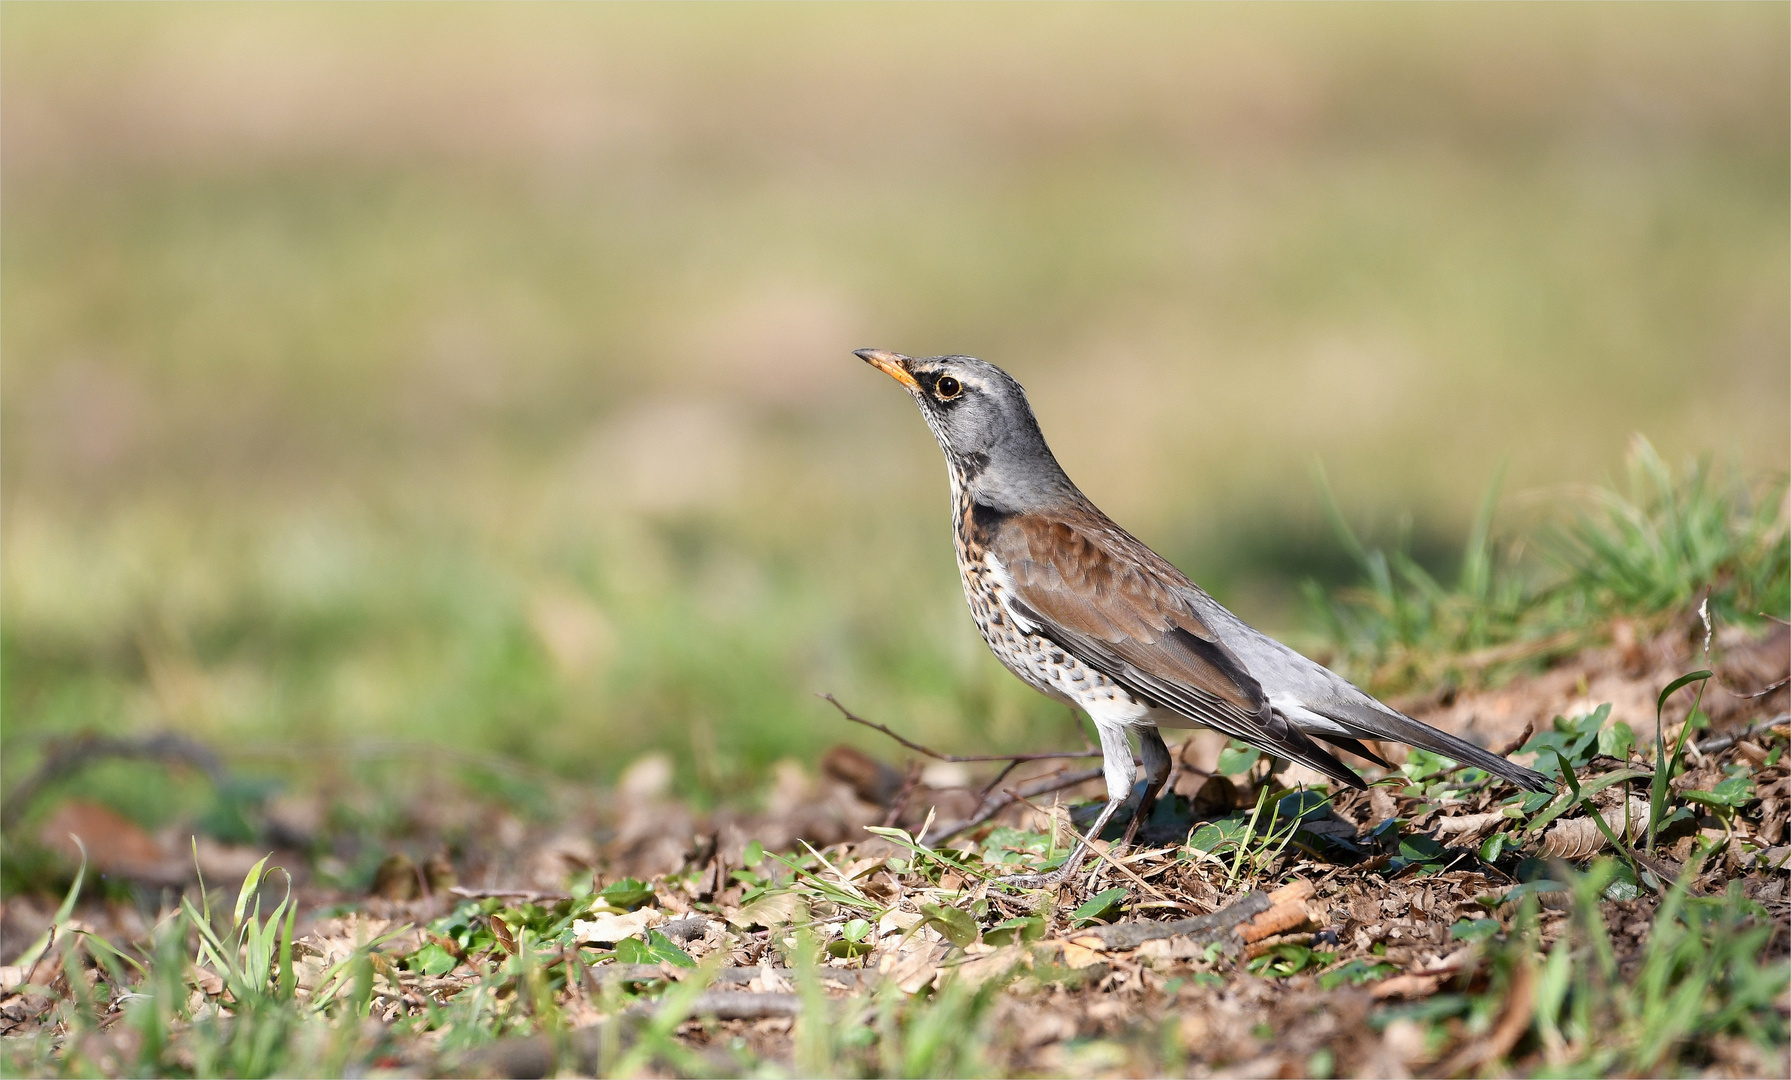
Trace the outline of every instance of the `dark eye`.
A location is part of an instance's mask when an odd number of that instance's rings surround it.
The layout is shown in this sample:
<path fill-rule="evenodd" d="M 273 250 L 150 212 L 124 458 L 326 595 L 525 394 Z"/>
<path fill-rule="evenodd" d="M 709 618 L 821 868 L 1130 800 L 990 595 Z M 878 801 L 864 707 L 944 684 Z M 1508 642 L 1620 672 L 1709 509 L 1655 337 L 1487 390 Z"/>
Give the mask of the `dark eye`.
<path fill-rule="evenodd" d="M 935 385 L 935 391 L 940 400 L 948 400 L 957 397 L 962 389 L 961 384 L 953 377 L 947 375 L 938 379 Z"/>

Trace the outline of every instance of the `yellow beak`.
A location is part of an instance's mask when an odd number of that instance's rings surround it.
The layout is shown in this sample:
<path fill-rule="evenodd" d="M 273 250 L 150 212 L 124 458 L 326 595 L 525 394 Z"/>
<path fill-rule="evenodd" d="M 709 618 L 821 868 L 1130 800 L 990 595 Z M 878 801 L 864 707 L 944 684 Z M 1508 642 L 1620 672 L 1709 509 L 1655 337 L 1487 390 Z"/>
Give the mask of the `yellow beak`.
<path fill-rule="evenodd" d="M 898 353 L 875 349 L 861 349 L 855 351 L 855 355 L 892 377 L 909 389 L 916 389 L 919 385 L 906 368 L 906 364 L 911 358 Z"/>

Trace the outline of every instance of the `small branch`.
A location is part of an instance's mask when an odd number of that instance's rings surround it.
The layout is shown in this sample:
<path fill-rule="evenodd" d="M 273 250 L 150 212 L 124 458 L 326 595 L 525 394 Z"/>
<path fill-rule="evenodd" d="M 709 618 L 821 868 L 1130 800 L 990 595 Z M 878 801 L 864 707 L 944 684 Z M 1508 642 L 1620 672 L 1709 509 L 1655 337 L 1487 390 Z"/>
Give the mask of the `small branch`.
<path fill-rule="evenodd" d="M 556 902 L 573 899 L 566 893 L 516 889 L 485 889 L 454 886 L 448 890 L 451 894 L 468 899 L 483 899 L 487 898 L 516 899 L 535 903 Z"/>
<path fill-rule="evenodd" d="M 918 761 L 912 763 L 897 794 L 893 799 L 882 823 L 882 827 L 887 828 L 895 826 L 908 800 L 919 781 L 922 771 L 923 771 Z"/>
<path fill-rule="evenodd" d="M 1739 732 L 1728 735 L 1720 736 L 1692 744 L 1699 754 L 1705 755 L 1727 749 L 1748 736 L 1791 722 L 1791 713 L 1785 713 L 1764 721 L 1757 722 Z"/>
<path fill-rule="evenodd" d="M 989 762 L 993 761 L 1020 762 L 1074 758 L 1099 757 L 1102 753 L 1099 749 L 1070 752 L 1053 752 L 983 755 L 950 755 L 941 753 L 907 739 L 883 724 L 873 722 L 852 713 L 829 692 L 816 695 L 832 704 L 848 720 L 881 732 L 909 749 L 940 761 L 959 763 Z"/>
<path fill-rule="evenodd" d="M 1489 748 L 1489 752 L 1500 757 L 1507 757 L 1528 742 L 1534 731 L 1535 725 L 1534 718 L 1526 723 L 1522 732 L 1514 739 L 1496 748 Z"/>
<path fill-rule="evenodd" d="M 1247 944 L 1252 944 L 1307 924 L 1312 917 L 1305 901 L 1315 894 L 1315 888 L 1309 881 L 1297 880 L 1267 894 L 1272 907 L 1260 913 L 1239 929 L 1240 938 Z"/>
<path fill-rule="evenodd" d="M 742 1020 L 797 1016 L 801 1011 L 801 1000 L 796 994 L 729 990 L 713 990 L 700 993 L 688 1009 L 688 1015 L 713 1017 L 720 1020 Z M 658 1011 L 659 1002 L 651 1002 L 635 1006 L 629 1013 L 649 1017 Z"/>
<path fill-rule="evenodd" d="M 1049 775 L 1017 789 L 1004 791 L 997 797 L 985 800 L 969 818 L 928 831 L 926 836 L 916 838 L 936 845 L 982 824 L 1023 797 L 1028 799 L 1072 787 L 1100 777 L 1104 774 L 1100 768 Z"/>
<path fill-rule="evenodd" d="M 219 757 L 209 746 L 187 736 L 170 732 L 138 738 L 116 738 L 89 733 L 51 743 L 42 762 L 34 773 L 15 786 L 0 806 L 0 827 L 11 829 L 24 813 L 39 790 L 80 770 L 90 764 L 110 758 L 132 759 L 184 764 L 204 771 L 214 785 L 222 785 L 228 776 Z"/>
<path fill-rule="evenodd" d="M 1017 761 L 1012 761 L 1007 765 L 979 792 L 979 799 L 986 799 L 989 795 L 1021 762 Z"/>
<path fill-rule="evenodd" d="M 1253 891 L 1229 906 L 1211 914 L 1166 922 L 1130 920 L 1105 926 L 1092 927 L 1076 932 L 1072 939 L 1091 936 L 1097 938 L 1106 950 L 1132 950 L 1147 941 L 1183 936 L 1192 937 L 1198 944 L 1222 939 L 1237 927 L 1275 906 L 1268 895 L 1259 891 Z"/>

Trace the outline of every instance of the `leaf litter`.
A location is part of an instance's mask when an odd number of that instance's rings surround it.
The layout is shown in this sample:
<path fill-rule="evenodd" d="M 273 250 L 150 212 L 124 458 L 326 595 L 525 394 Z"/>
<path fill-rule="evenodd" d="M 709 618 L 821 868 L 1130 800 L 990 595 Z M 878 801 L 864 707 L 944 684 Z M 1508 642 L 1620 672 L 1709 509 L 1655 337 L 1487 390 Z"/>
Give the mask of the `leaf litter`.
<path fill-rule="evenodd" d="M 330 883 L 302 849 L 256 863 L 239 889 L 166 891 L 158 909 L 70 891 L 63 909 L 44 914 L 29 895 L 8 897 L 0 1021 L 12 1071 L 108 1073 L 354 1068 L 402 1075 L 739 1072 L 1452 1076 L 1488 1070 L 1785 1074 L 1790 778 L 1786 630 L 1732 644 L 1713 689 L 1690 683 L 1661 705 L 1654 696 L 1697 659 L 1697 635 L 1680 624 L 1639 645 L 1625 638 L 1494 690 L 1402 705 L 1574 781 L 1553 794 L 1525 794 L 1433 754 L 1380 747 L 1399 769 L 1366 791 L 1332 792 L 1254 753 L 1193 738 L 1182 747 L 1173 784 L 1131 852 L 1091 862 L 1079 880 L 1055 893 L 1007 888 L 999 877 L 1061 861 L 1099 800 L 1069 762 L 1030 759 L 950 776 L 841 745 L 821 757 L 819 775 L 786 765 L 756 812 L 730 806 L 703 813 L 671 797 L 659 763 L 637 765 L 608 796 L 576 795 L 534 825 L 468 795 L 451 825 L 425 809 L 360 892 Z M 251 1027 L 286 1049 L 263 1061 L 237 1045 Z M 1681 767 L 1655 791 L 1651 779 L 1663 759 Z M 160 888 L 170 877 L 163 858 L 142 879 Z M 304 1041 L 300 1020 L 334 1033 Z"/>

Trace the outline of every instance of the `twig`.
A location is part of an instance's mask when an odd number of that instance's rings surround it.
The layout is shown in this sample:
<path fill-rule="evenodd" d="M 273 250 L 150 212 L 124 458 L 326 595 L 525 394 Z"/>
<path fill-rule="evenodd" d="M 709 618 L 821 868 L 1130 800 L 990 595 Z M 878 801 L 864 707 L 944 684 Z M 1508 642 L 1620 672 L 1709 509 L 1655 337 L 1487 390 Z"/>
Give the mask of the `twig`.
<path fill-rule="evenodd" d="M 89 733 L 52 743 L 37 770 L 13 788 L 0 805 L 0 826 L 10 830 L 41 788 L 76 772 L 88 765 L 109 758 L 123 758 L 188 764 L 205 772 L 215 786 L 224 784 L 227 774 L 220 758 L 210 747 L 185 735 L 166 732 L 139 738 L 116 738 Z"/>
<path fill-rule="evenodd" d="M 1287 932 L 1307 923 L 1312 918 L 1305 901 L 1315 894 L 1315 887 L 1308 881 L 1298 880 L 1267 894 L 1272 906 L 1267 910 L 1260 913 L 1239 929 L 1240 938 L 1248 945 L 1279 934 Z"/>
<path fill-rule="evenodd" d="M 919 781 L 922 771 L 918 761 L 912 763 L 900 788 L 882 822 L 882 827 L 888 828 L 894 826 L 905 807 L 907 801 Z"/>
<path fill-rule="evenodd" d="M 447 890 L 454 895 L 470 899 L 498 898 L 503 899 L 517 899 L 532 903 L 555 902 L 573 899 L 570 895 L 565 893 L 517 889 L 485 889 L 454 886 Z"/>
<path fill-rule="evenodd" d="M 907 739 L 886 726 L 855 715 L 828 692 L 816 695 L 832 704 L 848 720 L 881 732 L 909 749 L 941 761 L 959 763 L 1001 761 L 1022 762 L 1071 758 L 1099 757 L 1103 753 L 1099 749 L 1070 752 L 1051 752 L 985 755 L 950 755 L 941 753 Z"/>
<path fill-rule="evenodd" d="M 1167 922 L 1131 920 L 1076 932 L 1070 940 L 1095 936 L 1106 950 L 1130 950 L 1150 940 L 1187 936 L 1197 944 L 1208 944 L 1235 935 L 1237 944 L 1246 945 L 1262 941 L 1306 923 L 1311 917 L 1305 901 L 1315 894 L 1315 887 L 1308 881 L 1298 880 L 1268 893 L 1254 890 L 1232 904 L 1213 913 Z"/>
<path fill-rule="evenodd" d="M 1011 762 L 996 774 L 982 789 L 979 793 L 979 799 L 986 799 L 989 795 L 1021 762 L 1016 760 Z"/>
<path fill-rule="evenodd" d="M 1231 932 L 1239 925 L 1272 908 L 1273 904 L 1266 893 L 1254 890 L 1231 905 L 1210 914 L 1166 922 L 1130 920 L 1077 932 L 1073 939 L 1091 936 L 1097 938 L 1106 950 L 1132 950 L 1147 941 L 1183 936 L 1193 937 L 1197 944 L 1218 940 Z"/>
<path fill-rule="evenodd" d="M 1032 798 L 1079 785 L 1104 775 L 1100 768 L 1053 774 L 1020 787 L 1017 794 L 1012 788 L 991 799 L 986 799 L 972 815 L 960 821 L 929 831 L 927 835 L 915 838 L 935 845 L 982 824 L 1016 801 L 1021 796 Z"/>
<path fill-rule="evenodd" d="M 1692 744 L 1699 754 L 1706 755 L 1727 749 L 1739 741 L 1759 732 L 1791 722 L 1791 713 L 1784 713 L 1770 719 L 1753 724 L 1739 732 L 1713 738 Z"/>
<path fill-rule="evenodd" d="M 801 1001 L 797 994 L 724 990 L 720 991 L 706 991 L 698 995 L 688 1009 L 689 1016 L 711 1016 L 721 1020 L 742 1020 L 797 1016 L 801 1011 Z M 644 1015 L 654 1014 L 659 1007 L 657 1001 L 636 1006 L 632 1011 Z"/>
<path fill-rule="evenodd" d="M 1718 687 L 1731 696 L 1745 700 L 1763 697 L 1791 682 L 1791 674 L 1774 682 L 1761 690 L 1749 693 L 1732 690 L 1728 687 L 1712 662 L 1710 656 L 1713 628 L 1708 608 L 1709 593 L 1707 589 L 1705 597 L 1699 606 L 1698 613 L 1704 628 L 1703 655 L 1706 667 L 1712 671 L 1712 679 Z"/>
<path fill-rule="evenodd" d="M 1534 731 L 1535 722 L 1533 718 L 1526 723 L 1522 732 L 1513 740 L 1497 748 L 1489 748 L 1489 752 L 1500 757 L 1506 757 L 1515 752 L 1529 741 Z"/>

